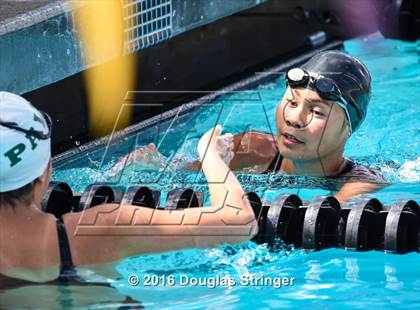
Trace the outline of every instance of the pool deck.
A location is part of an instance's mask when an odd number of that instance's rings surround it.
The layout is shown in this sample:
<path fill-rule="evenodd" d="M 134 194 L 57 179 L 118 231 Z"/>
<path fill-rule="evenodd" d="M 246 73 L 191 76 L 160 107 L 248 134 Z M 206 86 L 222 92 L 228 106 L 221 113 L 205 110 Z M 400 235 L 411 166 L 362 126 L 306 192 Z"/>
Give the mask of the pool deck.
<path fill-rule="evenodd" d="M 17 31 L 22 29 L 31 27 L 33 25 L 41 23 L 47 20 L 71 11 L 72 7 L 68 0 L 0 0 L 0 36 Z M 83 2 L 76 2 L 77 6 L 83 5 Z"/>
<path fill-rule="evenodd" d="M 2 0 L 0 3 L 0 22 L 10 18 L 12 18 L 22 14 L 27 13 L 33 10 L 44 6 L 57 1 L 58 0 Z"/>

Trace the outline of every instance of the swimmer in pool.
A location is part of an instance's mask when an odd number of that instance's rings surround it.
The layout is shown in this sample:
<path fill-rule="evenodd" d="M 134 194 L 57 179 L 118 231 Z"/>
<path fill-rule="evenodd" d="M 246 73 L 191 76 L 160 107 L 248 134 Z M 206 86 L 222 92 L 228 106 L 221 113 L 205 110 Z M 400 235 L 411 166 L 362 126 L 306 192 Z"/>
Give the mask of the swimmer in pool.
<path fill-rule="evenodd" d="M 48 115 L 39 111 L 22 97 L 6 92 L 0 92 L 0 228 L 0 287 L 12 287 L 19 278 L 22 283 L 26 281 L 56 283 L 72 281 L 78 278 L 75 266 L 111 264 L 127 256 L 195 247 L 209 247 L 224 243 L 237 243 L 247 241 L 257 234 L 258 228 L 252 208 L 240 184 L 233 173 L 221 158 L 220 136 L 222 127 L 218 126 L 204 134 L 198 145 L 198 152 L 201 160 L 206 157 L 201 166 L 209 183 L 211 206 L 204 208 L 195 208 L 172 211 L 159 210 L 131 205 L 104 204 L 87 209 L 82 212 L 66 213 L 61 219 L 57 219 L 51 214 L 41 211 L 41 200 L 48 187 L 52 170 L 50 149 L 51 121 Z M 92 230 L 79 233 L 80 223 L 89 223 Z M 129 223 L 128 229 L 121 230 L 121 223 Z"/>
<path fill-rule="evenodd" d="M 277 132 L 276 136 L 262 132 L 252 131 L 235 135 L 225 134 L 223 138 L 221 157 L 227 162 L 232 170 L 256 173 L 279 173 L 330 178 L 337 180 L 341 187 L 334 197 L 341 201 L 345 201 L 357 195 L 372 192 L 388 184 L 381 174 L 371 168 L 358 164 L 343 156 L 346 141 L 360 126 L 365 118 L 371 93 L 371 77 L 365 65 L 352 56 L 340 51 L 326 51 L 316 55 L 300 67 L 290 69 L 286 74 L 287 88 L 276 110 L 276 122 Z M 163 158 L 152 143 L 128 155 L 128 164 L 141 161 L 151 165 L 158 165 Z M 185 168 L 200 170 L 200 162 L 188 162 Z M 127 158 L 120 159 L 118 170 Z"/>

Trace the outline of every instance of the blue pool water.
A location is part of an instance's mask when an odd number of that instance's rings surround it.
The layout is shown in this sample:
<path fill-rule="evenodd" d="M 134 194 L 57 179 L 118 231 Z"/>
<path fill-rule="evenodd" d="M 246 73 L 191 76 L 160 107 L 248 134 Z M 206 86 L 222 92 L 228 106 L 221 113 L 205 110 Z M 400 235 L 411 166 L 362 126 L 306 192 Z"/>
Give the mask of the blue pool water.
<path fill-rule="evenodd" d="M 287 307 L 298 308 L 310 307 L 314 309 L 351 308 L 418 308 L 420 304 L 420 254 L 393 255 L 380 252 L 351 252 L 338 249 L 331 249 L 310 253 L 289 248 L 277 253 L 270 253 L 265 246 L 250 242 L 242 245 L 204 250 L 191 249 L 163 254 L 133 257 L 122 260 L 115 268 L 121 278 L 112 284 L 120 293 L 142 302 L 146 308 L 164 308 L 193 309 L 220 307 L 231 309 L 245 307 L 262 309 Z M 413 43 L 374 38 L 353 40 L 345 42 L 345 49 L 362 60 L 368 66 L 373 79 L 372 98 L 366 120 L 360 129 L 350 138 L 345 150 L 345 155 L 361 163 L 372 165 L 383 173 L 391 185 L 369 196 L 378 197 L 384 204 L 390 204 L 399 199 L 414 199 L 420 202 L 420 124 L 418 115 L 420 111 L 420 40 Z M 264 84 L 245 92 L 230 94 L 219 98 L 213 103 L 198 110 L 150 127 L 110 145 L 107 149 L 100 147 L 88 154 L 82 153 L 55 164 L 53 179 L 67 182 L 75 191 L 82 191 L 90 183 L 109 180 L 105 174 L 118 158 L 136 147 L 152 142 L 158 145 L 160 151 L 169 158 L 180 157 L 186 160 L 196 158 L 196 145 L 202 134 L 217 123 L 223 124 L 226 130 L 235 134 L 248 130 L 259 130 L 275 132 L 275 108 L 285 88 L 282 78 L 278 78 L 272 82 Z M 331 189 L 321 179 L 286 176 L 262 176 L 242 173 L 239 177 L 246 190 L 253 190 L 271 201 L 281 192 L 295 193 L 304 199 L 311 199 L 318 195 L 331 193 Z M 176 169 L 173 164 L 163 171 L 138 165 L 129 168 L 116 178 L 112 179 L 113 185 L 123 187 L 133 184 L 143 184 L 166 191 L 175 187 L 192 187 L 206 192 L 206 183 L 202 175 L 184 171 L 172 172 Z M 272 277 L 294 277 L 294 285 L 281 287 L 240 285 L 239 279 L 246 275 Z M 180 286 L 180 275 L 203 278 L 230 277 L 238 283 L 230 287 Z M 164 277 L 174 276 L 175 286 L 147 287 L 143 285 L 130 286 L 127 280 L 131 274 L 141 277 L 153 274 Z"/>

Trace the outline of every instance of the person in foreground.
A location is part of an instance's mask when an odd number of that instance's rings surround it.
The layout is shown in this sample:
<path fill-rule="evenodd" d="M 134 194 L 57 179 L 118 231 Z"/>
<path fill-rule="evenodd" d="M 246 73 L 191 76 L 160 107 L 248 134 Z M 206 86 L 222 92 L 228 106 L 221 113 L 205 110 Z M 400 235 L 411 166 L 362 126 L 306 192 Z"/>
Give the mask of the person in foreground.
<path fill-rule="evenodd" d="M 61 219 L 56 219 L 52 214 L 44 213 L 41 209 L 41 200 L 48 187 L 52 170 L 50 149 L 51 121 L 46 113 L 41 113 L 22 97 L 6 92 L 0 92 L 0 199 L 0 281 L 1 287 L 6 287 L 7 279 L 14 278 L 38 282 L 51 281 L 55 279 L 64 280 L 76 276 L 74 266 L 110 263 L 131 255 L 197 247 L 209 247 L 224 243 L 238 243 L 246 241 L 256 235 L 258 228 L 252 208 L 238 180 L 220 156 L 220 135 L 222 128 L 218 126 L 204 134 L 198 146 L 203 171 L 208 181 L 211 203 L 210 207 L 171 211 L 159 210 L 130 205 L 104 204 L 79 212 L 65 214 Z"/>
<path fill-rule="evenodd" d="M 343 156 L 345 144 L 352 133 L 358 129 L 365 118 L 371 94 L 371 77 L 365 65 L 352 56 L 340 51 L 327 51 L 317 54 L 300 67 L 289 70 L 286 75 L 287 87 L 283 97 L 278 105 L 276 112 L 277 136 L 255 130 L 234 135 L 228 133 L 222 136 L 222 157 L 232 170 L 255 173 L 280 173 L 328 178 L 335 179 L 340 187 L 334 196 L 341 201 L 346 201 L 355 196 L 374 191 L 388 184 L 381 174 L 373 169 L 356 163 Z M 124 165 L 143 162 L 159 167 L 162 157 L 152 143 L 135 151 L 120 159 L 113 171 L 120 171 Z M 185 163 L 184 168 L 196 170 L 200 169 L 200 161 Z"/>

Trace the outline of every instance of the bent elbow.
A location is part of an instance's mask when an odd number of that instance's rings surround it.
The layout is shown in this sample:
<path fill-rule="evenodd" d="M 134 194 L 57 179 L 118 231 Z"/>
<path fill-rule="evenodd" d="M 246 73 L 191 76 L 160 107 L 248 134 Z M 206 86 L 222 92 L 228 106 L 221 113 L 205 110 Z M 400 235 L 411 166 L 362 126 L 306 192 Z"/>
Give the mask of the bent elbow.
<path fill-rule="evenodd" d="M 258 222 L 256 220 L 254 215 L 253 214 L 251 215 L 243 218 L 243 223 L 245 223 L 243 227 L 245 228 L 246 233 L 241 236 L 240 240 L 236 240 L 236 242 L 245 242 L 250 240 L 253 238 L 258 234 L 259 230 Z"/>
<path fill-rule="evenodd" d="M 259 227 L 258 222 L 254 217 L 252 224 L 251 237 L 250 239 L 254 238 L 259 232 Z"/>
<path fill-rule="evenodd" d="M 249 223 L 248 225 L 250 229 L 249 231 L 250 231 L 248 238 L 250 240 L 256 236 L 258 234 L 259 230 L 258 222 L 256 220 L 254 216 L 252 216 L 252 218 Z"/>

